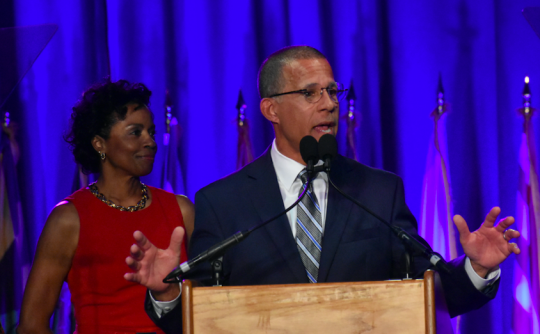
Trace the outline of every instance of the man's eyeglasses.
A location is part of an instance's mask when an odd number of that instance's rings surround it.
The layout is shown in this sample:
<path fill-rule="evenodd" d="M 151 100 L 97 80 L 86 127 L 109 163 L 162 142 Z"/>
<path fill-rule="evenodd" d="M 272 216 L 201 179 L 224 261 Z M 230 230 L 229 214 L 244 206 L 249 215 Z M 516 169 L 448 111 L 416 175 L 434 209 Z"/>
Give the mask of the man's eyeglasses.
<path fill-rule="evenodd" d="M 308 103 L 316 103 L 321 100 L 323 95 L 323 91 L 326 90 L 329 96 L 335 103 L 339 103 L 340 100 L 342 100 L 348 90 L 343 88 L 345 87 L 340 83 L 336 83 L 331 86 L 324 88 L 312 88 L 304 89 L 282 93 L 276 94 L 269 96 L 270 98 L 284 95 L 293 94 L 302 94 Z"/>

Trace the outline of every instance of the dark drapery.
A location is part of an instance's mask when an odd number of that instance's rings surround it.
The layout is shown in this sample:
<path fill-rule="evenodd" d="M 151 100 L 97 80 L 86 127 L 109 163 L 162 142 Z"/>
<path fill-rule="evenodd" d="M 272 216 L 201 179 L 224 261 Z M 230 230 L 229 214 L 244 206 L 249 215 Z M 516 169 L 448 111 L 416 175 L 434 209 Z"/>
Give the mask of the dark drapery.
<path fill-rule="evenodd" d="M 75 165 L 62 135 L 67 129 L 70 109 L 85 88 L 110 73 L 113 80 L 122 79 L 144 82 L 154 92 L 151 102 L 159 137 L 165 130 L 164 102 L 166 89 L 170 89 L 175 115 L 184 130 L 180 139 L 180 158 L 183 168 L 187 195 L 193 199 L 196 190 L 236 169 L 237 132 L 235 107 L 239 88 L 245 97 L 254 153 L 258 156 L 271 143 L 273 132 L 270 124 L 259 113 L 256 76 L 260 63 L 272 52 L 287 45 L 308 44 L 321 50 L 331 62 L 336 79 L 347 85 L 354 81 L 360 122 L 356 135 L 358 155 L 361 162 L 397 173 L 404 179 L 408 205 L 416 216 L 420 214 L 421 191 L 429 138 L 434 128 L 429 114 L 435 105 L 437 78 L 441 72 L 450 109 L 447 119 L 448 148 L 454 210 L 468 220 L 471 229 L 478 227 L 491 206 L 500 205 L 504 215 L 514 215 L 518 175 L 518 152 L 522 120 L 514 110 L 520 106 L 524 75 L 530 75 L 534 106 L 540 93 L 540 41 L 520 14 L 523 7 L 538 5 L 535 1 L 518 0 L 505 2 L 453 0 L 430 1 L 366 0 L 283 0 L 117 1 L 5 0 L 0 3 L 0 27 L 53 23 L 60 26 L 56 34 L 4 107 L 21 128 L 18 134 L 22 155 L 18 168 L 24 218 L 31 232 L 30 239 L 34 248 L 49 210 L 70 193 Z M 509 333 L 511 324 L 512 274 L 514 255 L 502 265 L 502 285 L 496 300 L 485 307 L 464 317 L 462 333 Z M 158 152 L 153 173 L 144 179 L 148 184 L 160 186 L 164 150 Z M 345 152 L 344 120 L 338 137 L 341 152 Z"/>

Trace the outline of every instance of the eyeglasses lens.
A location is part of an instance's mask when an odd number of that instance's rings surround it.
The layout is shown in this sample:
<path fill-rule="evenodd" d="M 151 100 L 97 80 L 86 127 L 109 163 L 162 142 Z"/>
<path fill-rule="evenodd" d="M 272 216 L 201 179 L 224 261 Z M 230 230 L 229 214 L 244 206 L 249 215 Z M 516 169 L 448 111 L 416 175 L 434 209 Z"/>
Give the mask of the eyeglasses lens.
<path fill-rule="evenodd" d="M 336 103 L 343 99 L 345 95 L 346 90 L 344 89 L 342 84 L 338 83 L 335 87 L 330 87 L 318 89 L 314 88 L 315 89 L 309 89 L 305 91 L 304 95 L 307 101 L 311 103 L 315 103 L 319 101 L 322 97 L 324 93 L 323 90 L 326 90 L 330 98 Z"/>

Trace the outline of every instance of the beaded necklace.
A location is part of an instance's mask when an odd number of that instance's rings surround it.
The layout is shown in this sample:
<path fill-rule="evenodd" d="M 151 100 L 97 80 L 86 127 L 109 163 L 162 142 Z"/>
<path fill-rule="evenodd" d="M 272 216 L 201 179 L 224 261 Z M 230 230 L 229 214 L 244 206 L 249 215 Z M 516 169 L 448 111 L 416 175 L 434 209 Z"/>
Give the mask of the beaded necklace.
<path fill-rule="evenodd" d="M 93 195 L 106 204 L 110 207 L 114 208 L 121 211 L 125 211 L 134 212 L 144 208 L 146 204 L 148 197 L 148 193 L 147 186 L 141 182 L 142 188 L 142 197 L 140 201 L 134 206 L 130 206 L 126 207 L 116 204 L 108 199 L 102 194 L 99 192 L 95 182 L 88 186 L 88 188 Z"/>

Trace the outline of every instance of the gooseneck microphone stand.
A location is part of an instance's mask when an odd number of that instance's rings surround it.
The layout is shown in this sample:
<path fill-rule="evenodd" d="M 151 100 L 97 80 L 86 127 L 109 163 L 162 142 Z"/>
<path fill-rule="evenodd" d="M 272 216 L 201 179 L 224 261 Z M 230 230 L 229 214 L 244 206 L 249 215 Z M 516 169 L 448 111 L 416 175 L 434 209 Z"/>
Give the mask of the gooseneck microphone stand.
<path fill-rule="evenodd" d="M 216 244 L 192 259 L 181 264 L 178 269 L 173 271 L 163 279 L 163 283 L 176 283 L 181 282 L 180 276 L 186 273 L 200 263 L 208 261 L 212 263 L 213 277 L 215 285 L 221 285 L 222 281 L 222 257 L 229 248 L 237 244 L 246 238 L 254 231 L 260 228 L 282 216 L 288 212 L 300 202 L 306 194 L 309 187 L 307 185 L 296 201 L 285 210 L 268 220 L 243 231 L 238 232 L 223 241 Z M 312 182 L 314 173 L 313 169 L 308 174 L 308 185 Z"/>
<path fill-rule="evenodd" d="M 216 244 L 197 256 L 190 260 L 180 264 L 179 268 L 173 271 L 163 279 L 163 283 L 175 283 L 180 282 L 179 276 L 188 272 L 193 267 L 200 263 L 208 261 L 212 262 L 212 267 L 213 277 L 215 285 L 221 285 L 223 275 L 222 268 L 222 257 L 229 248 L 237 244 L 246 238 L 254 231 L 264 226 L 270 222 L 275 220 L 288 212 L 300 202 L 306 194 L 313 179 L 315 174 L 315 170 L 314 166 L 319 160 L 318 143 L 314 137 L 310 136 L 305 136 L 300 142 L 300 151 L 302 158 L 306 163 L 307 181 L 307 185 L 297 200 L 285 210 L 268 220 L 243 231 L 238 232 L 223 241 Z"/>
<path fill-rule="evenodd" d="M 450 267 L 440 254 L 434 252 L 420 242 L 399 226 L 392 225 L 385 221 L 385 220 L 350 196 L 339 189 L 329 177 L 330 184 L 342 195 L 364 210 L 387 226 L 400 240 L 412 250 L 421 254 L 428 259 L 436 268 L 449 274 L 452 272 Z M 405 260 L 410 263 L 410 259 Z"/>
<path fill-rule="evenodd" d="M 406 246 L 406 253 L 409 250 L 420 253 L 430 261 L 439 271 L 443 271 L 449 274 L 451 273 L 450 267 L 442 257 L 441 255 L 431 250 L 412 236 L 406 231 L 400 227 L 392 225 L 355 199 L 342 191 L 334 184 L 330 177 L 330 173 L 331 163 L 334 157 L 337 156 L 337 142 L 334 136 L 329 134 L 325 134 L 319 140 L 318 152 L 320 156 L 324 161 L 324 171 L 327 173 L 329 182 L 340 194 L 355 204 L 380 221 L 390 229 Z M 410 254 L 405 254 L 406 279 L 410 274 L 410 263 L 411 261 Z"/>

